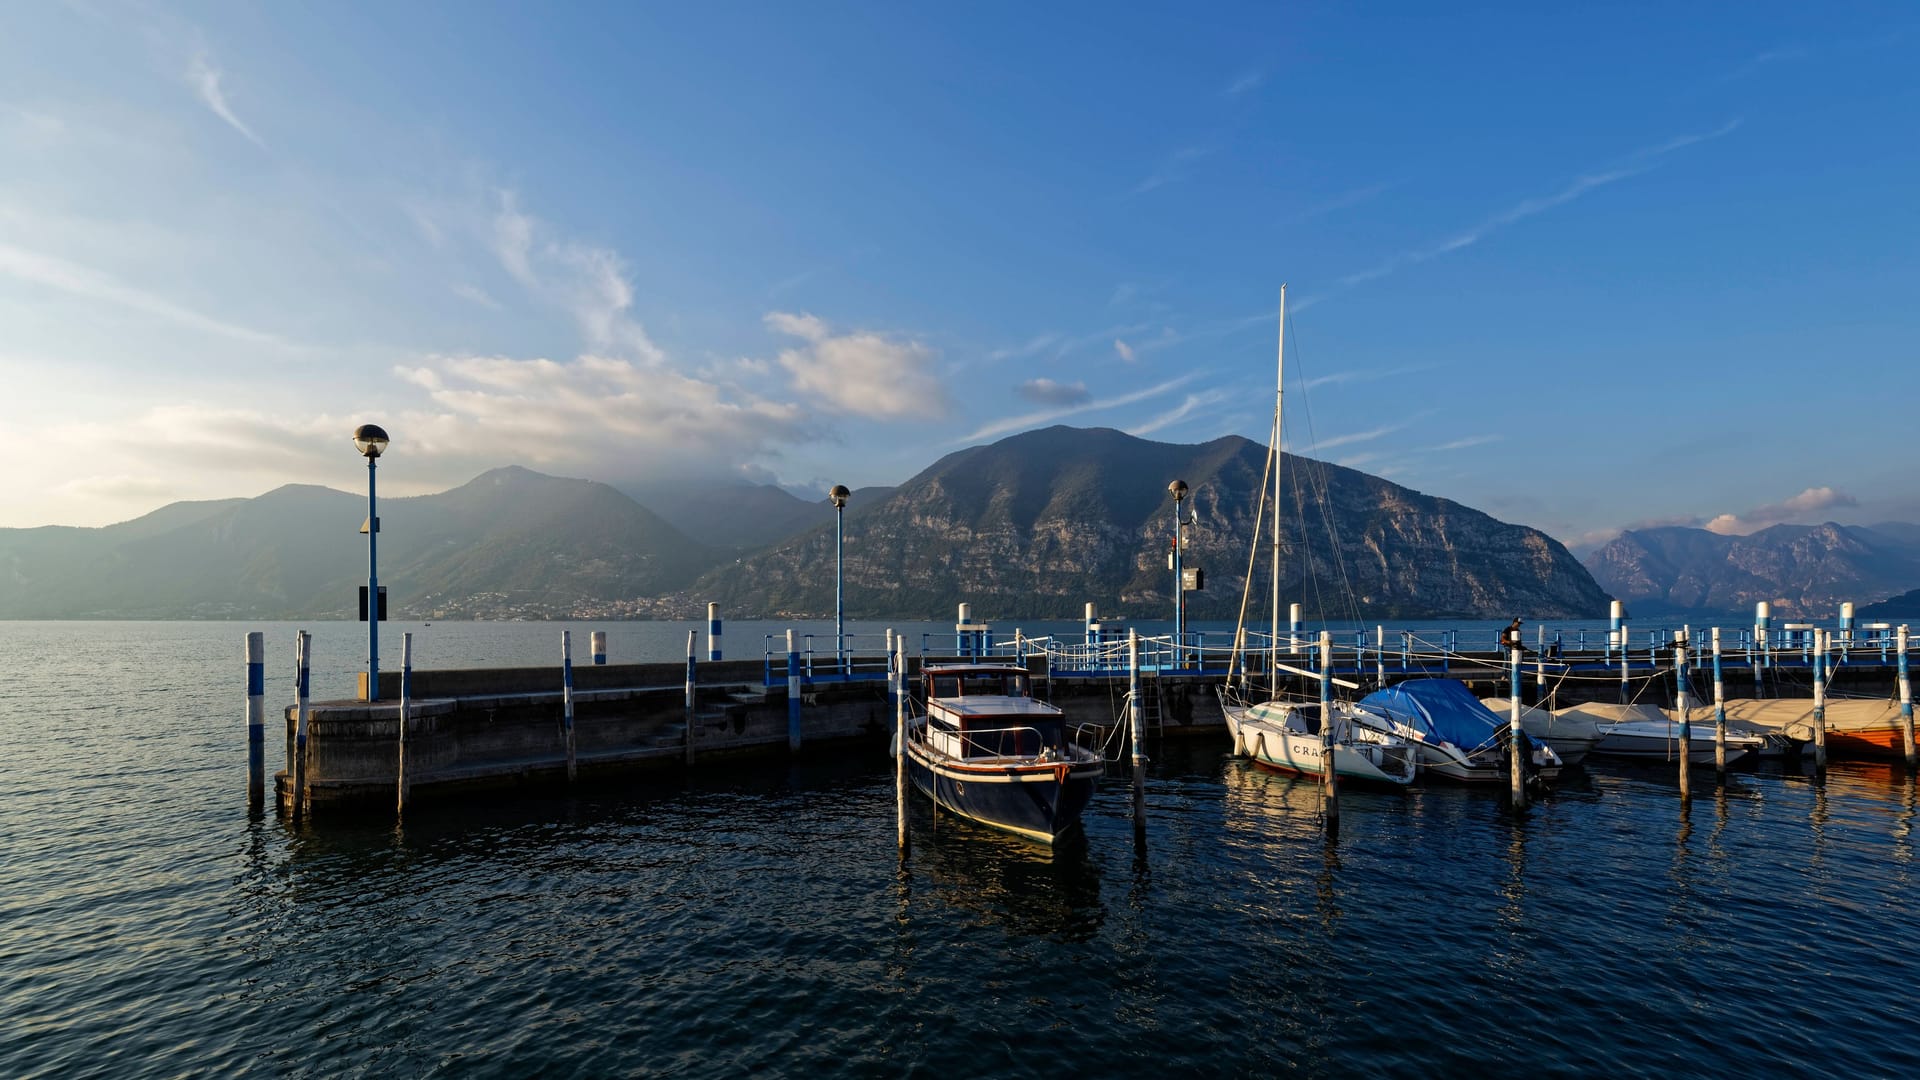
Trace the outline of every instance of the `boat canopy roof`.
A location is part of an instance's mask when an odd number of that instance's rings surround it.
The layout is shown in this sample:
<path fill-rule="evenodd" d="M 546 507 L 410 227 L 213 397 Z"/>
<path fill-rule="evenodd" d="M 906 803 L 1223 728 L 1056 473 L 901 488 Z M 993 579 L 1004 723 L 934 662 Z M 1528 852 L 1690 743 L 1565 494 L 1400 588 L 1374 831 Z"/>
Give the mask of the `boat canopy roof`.
<path fill-rule="evenodd" d="M 1371 693 L 1360 701 L 1360 707 L 1386 716 L 1472 752 L 1496 744 L 1509 722 L 1481 703 L 1461 681 L 1453 679 L 1414 679 Z"/>

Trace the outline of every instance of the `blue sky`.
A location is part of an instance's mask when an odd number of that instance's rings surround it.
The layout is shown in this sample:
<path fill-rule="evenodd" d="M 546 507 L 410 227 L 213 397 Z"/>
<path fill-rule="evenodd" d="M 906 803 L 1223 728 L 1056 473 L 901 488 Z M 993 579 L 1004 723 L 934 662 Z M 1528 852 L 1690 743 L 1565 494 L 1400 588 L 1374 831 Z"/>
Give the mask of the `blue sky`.
<path fill-rule="evenodd" d="M 746 477 L 806 490 L 900 482 L 948 451 L 1049 423 L 1108 426 L 1175 443 L 1268 432 L 1278 286 L 1290 282 L 1288 445 L 1581 542 L 1633 524 L 1920 520 L 1912 468 L 1920 274 L 1920 11 L 1907 4 L 1610 5 L 1584 13 L 1520 3 L 1442 12 L 1430 5 L 879 5 L 122 4 L 78 1 L 11 9 L 0 53 L 0 365 L 11 398 L 0 525 L 107 524 L 179 499 L 254 495 L 288 481 L 361 488 L 351 428 L 378 421 L 394 435 L 382 492 L 438 491 L 502 463 L 632 485 L 660 475 Z"/>

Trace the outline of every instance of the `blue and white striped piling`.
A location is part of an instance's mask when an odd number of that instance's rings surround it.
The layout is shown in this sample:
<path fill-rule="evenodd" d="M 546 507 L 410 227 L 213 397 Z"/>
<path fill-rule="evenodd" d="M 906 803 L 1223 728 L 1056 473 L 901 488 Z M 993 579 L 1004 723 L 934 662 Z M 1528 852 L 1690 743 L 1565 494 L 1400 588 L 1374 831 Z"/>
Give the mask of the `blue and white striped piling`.
<path fill-rule="evenodd" d="M 1813 665 L 1813 715 L 1815 766 L 1817 770 L 1824 771 L 1827 766 L 1825 719 L 1826 674 L 1825 666 L 1824 631 L 1815 629 L 1810 632 L 1814 642 Z"/>
<path fill-rule="evenodd" d="M 1756 602 L 1754 634 L 1758 655 L 1752 667 L 1756 698 L 1763 696 L 1763 669 L 1771 666 L 1770 635 L 1770 604 L 1765 601 Z"/>
<path fill-rule="evenodd" d="M 1384 629 L 1383 625 L 1376 625 L 1376 685 L 1381 688 L 1385 688 L 1385 644 Z"/>
<path fill-rule="evenodd" d="M 1838 628 L 1840 635 L 1841 646 L 1843 650 L 1850 648 L 1853 641 L 1853 632 L 1855 624 L 1855 606 L 1853 602 L 1842 602 L 1839 609 Z"/>
<path fill-rule="evenodd" d="M 1902 723 L 1904 762 L 1910 772 L 1916 769 L 1916 750 L 1914 716 L 1908 657 L 1909 628 L 1905 623 L 1897 628 L 1896 644 L 1897 650 L 1898 690 Z"/>
<path fill-rule="evenodd" d="M 887 697 L 889 712 L 894 710 L 898 679 L 896 663 L 896 650 L 904 643 L 896 641 L 893 629 L 887 628 L 885 639 L 888 672 Z"/>
<path fill-rule="evenodd" d="M 801 746 L 801 724 L 802 690 L 800 659 L 795 630 L 788 628 L 787 633 L 787 677 L 788 696 L 787 703 L 788 741 L 790 753 L 797 753 Z"/>
<path fill-rule="evenodd" d="M 1300 637 L 1303 625 L 1302 612 L 1302 605 L 1298 603 L 1291 603 L 1289 610 L 1289 653 L 1297 654 L 1300 649 Z"/>
<path fill-rule="evenodd" d="M 265 653 L 264 632 L 248 632 L 245 638 L 244 653 L 247 688 L 246 718 L 248 747 L 248 797 L 251 806 L 258 807 L 264 803 L 264 720 L 265 712 L 264 681 Z"/>
<path fill-rule="evenodd" d="M 1511 806 L 1516 810 L 1526 810 L 1528 798 L 1525 777 L 1525 757 L 1527 740 L 1523 729 L 1521 696 L 1522 690 L 1522 649 L 1517 639 L 1509 651 L 1511 697 L 1509 709 L 1509 761 Z"/>
<path fill-rule="evenodd" d="M 1624 613 L 1623 601 L 1613 599 L 1610 603 L 1609 630 L 1607 649 L 1607 659 L 1611 660 L 1613 651 L 1617 646 L 1624 652 L 1626 644 L 1623 625 Z"/>
<path fill-rule="evenodd" d="M 607 661 L 607 639 L 605 631 L 591 631 L 590 636 L 590 647 L 591 663 L 596 666 L 605 665 Z"/>
<path fill-rule="evenodd" d="M 562 629 L 563 673 L 563 727 L 566 755 L 567 777 L 570 782 L 576 779 L 576 760 L 574 686 L 570 631 Z"/>
<path fill-rule="evenodd" d="M 1692 751 L 1688 675 L 1688 638 L 1684 633 L 1675 644 L 1674 652 L 1676 707 L 1679 729 L 1678 739 L 1679 747 L 1678 771 L 1680 796 L 1683 802 L 1691 800 L 1690 764 Z"/>
<path fill-rule="evenodd" d="M 406 749 L 411 709 L 411 683 L 413 636 L 411 632 L 403 633 L 400 700 L 397 730 L 396 787 L 396 813 L 404 814 L 409 799 L 410 783 L 406 767 Z"/>
<path fill-rule="evenodd" d="M 1145 829 L 1144 773 L 1145 760 L 1142 741 L 1142 707 L 1138 631 L 1130 626 L 1128 633 L 1129 700 L 1130 707 L 1128 713 L 1131 732 L 1132 794 L 1134 827 L 1137 833 Z"/>
<path fill-rule="evenodd" d="M 1325 827 L 1330 832 L 1337 830 L 1339 819 L 1339 789 L 1334 734 L 1335 720 L 1333 711 L 1331 690 L 1333 655 L 1331 631 L 1323 629 L 1319 637 L 1319 675 L 1322 796 Z"/>
<path fill-rule="evenodd" d="M 1545 702 L 1547 695 L 1544 668 L 1544 658 L 1546 653 L 1545 632 L 1544 624 L 1538 624 L 1536 628 L 1535 675 L 1536 694 L 1534 703 L 1536 707 Z"/>
<path fill-rule="evenodd" d="M 298 819 L 306 813 L 310 696 L 310 635 L 305 630 L 297 631 L 296 644 L 296 714 L 291 797 L 294 818 Z"/>
<path fill-rule="evenodd" d="M 1097 618 L 1096 605 L 1088 601 L 1085 605 L 1085 642 L 1088 648 L 1089 657 L 1091 658 L 1100 644 L 1100 624 Z"/>
<path fill-rule="evenodd" d="M 696 654 L 697 630 L 689 630 L 688 635 L 685 675 L 685 704 L 686 740 L 685 747 L 686 763 L 690 766 L 695 763 L 696 715 L 697 696 L 696 675 Z"/>
<path fill-rule="evenodd" d="M 707 609 L 708 635 L 708 650 L 707 661 L 712 662 L 719 662 L 723 659 L 722 638 L 722 621 L 717 602 L 710 602 Z"/>
<path fill-rule="evenodd" d="M 1713 688 L 1715 711 L 1715 744 L 1716 780 L 1724 784 L 1726 772 L 1726 718 L 1724 684 L 1722 674 L 1722 645 L 1720 628 L 1714 627 L 1711 631 L 1711 640 L 1713 655 Z"/>

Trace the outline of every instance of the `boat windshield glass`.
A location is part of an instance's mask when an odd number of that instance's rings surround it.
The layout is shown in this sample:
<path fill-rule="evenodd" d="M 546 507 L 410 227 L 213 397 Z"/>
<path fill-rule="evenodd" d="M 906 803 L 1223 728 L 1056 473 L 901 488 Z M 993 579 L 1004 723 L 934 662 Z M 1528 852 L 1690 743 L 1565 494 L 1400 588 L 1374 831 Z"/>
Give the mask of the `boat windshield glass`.
<path fill-rule="evenodd" d="M 1026 677 L 1023 673 L 989 672 L 990 673 L 938 674 L 933 676 L 933 695 L 938 698 L 950 698 L 962 696 L 1026 696 Z"/>

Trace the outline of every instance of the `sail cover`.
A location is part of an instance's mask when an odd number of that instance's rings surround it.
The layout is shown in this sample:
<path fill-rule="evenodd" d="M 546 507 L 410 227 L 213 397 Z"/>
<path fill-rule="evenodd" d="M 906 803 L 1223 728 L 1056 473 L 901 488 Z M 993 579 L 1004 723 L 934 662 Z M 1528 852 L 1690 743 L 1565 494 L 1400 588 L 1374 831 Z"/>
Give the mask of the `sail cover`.
<path fill-rule="evenodd" d="M 1422 732 L 1454 744 L 1470 753 L 1495 745 L 1510 722 L 1482 704 L 1461 681 L 1452 679 L 1415 679 L 1369 694 L 1359 702 L 1360 707 L 1389 717 Z"/>

